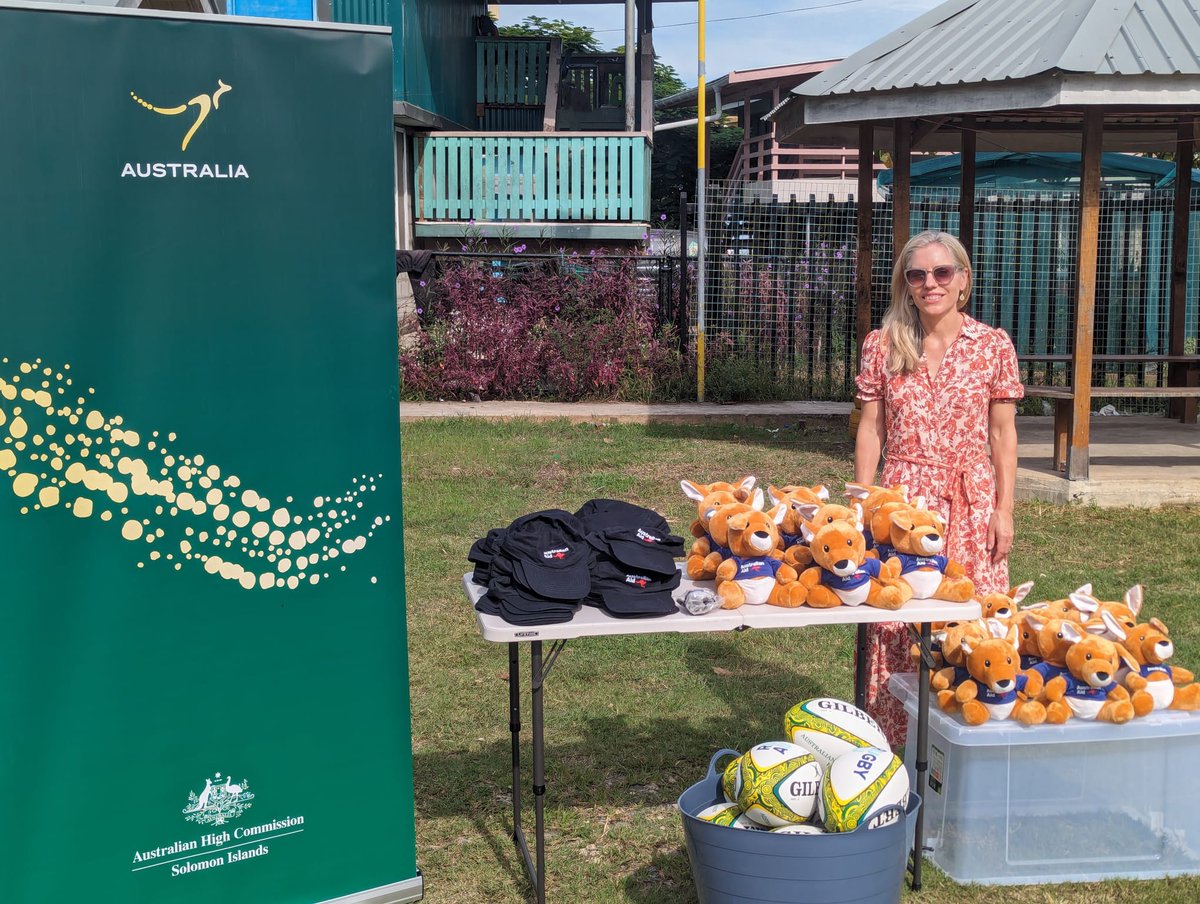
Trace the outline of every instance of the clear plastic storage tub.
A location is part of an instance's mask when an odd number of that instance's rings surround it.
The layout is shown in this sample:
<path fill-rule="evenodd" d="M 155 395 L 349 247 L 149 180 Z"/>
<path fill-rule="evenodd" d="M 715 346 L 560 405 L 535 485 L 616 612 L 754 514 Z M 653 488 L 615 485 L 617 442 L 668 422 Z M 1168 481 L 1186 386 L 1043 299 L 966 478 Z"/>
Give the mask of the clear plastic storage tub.
<path fill-rule="evenodd" d="M 1072 720 L 1062 726 L 1024 726 L 1014 721 L 990 722 L 974 727 L 940 711 L 931 692 L 928 787 L 919 790 L 925 802 L 924 837 L 926 855 L 955 881 L 988 884 L 1078 882 L 1120 877 L 1147 878 L 1200 873 L 1200 781 L 1191 773 L 1200 763 L 1200 713 L 1157 712 L 1123 725 Z M 892 675 L 889 690 L 903 702 L 909 716 L 905 763 L 913 779 L 917 712 L 916 675 Z"/>

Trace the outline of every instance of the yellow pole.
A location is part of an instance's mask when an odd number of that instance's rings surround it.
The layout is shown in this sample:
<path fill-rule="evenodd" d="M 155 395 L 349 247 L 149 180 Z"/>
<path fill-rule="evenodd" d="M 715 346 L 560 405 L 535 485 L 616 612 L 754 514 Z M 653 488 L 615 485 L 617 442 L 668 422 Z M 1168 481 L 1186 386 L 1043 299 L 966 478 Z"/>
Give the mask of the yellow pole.
<path fill-rule="evenodd" d="M 698 110 L 697 133 L 697 229 L 698 245 L 697 268 L 697 333 L 696 338 L 697 402 L 704 402 L 705 355 L 706 223 L 706 80 L 705 72 L 706 0 L 698 0 Z"/>

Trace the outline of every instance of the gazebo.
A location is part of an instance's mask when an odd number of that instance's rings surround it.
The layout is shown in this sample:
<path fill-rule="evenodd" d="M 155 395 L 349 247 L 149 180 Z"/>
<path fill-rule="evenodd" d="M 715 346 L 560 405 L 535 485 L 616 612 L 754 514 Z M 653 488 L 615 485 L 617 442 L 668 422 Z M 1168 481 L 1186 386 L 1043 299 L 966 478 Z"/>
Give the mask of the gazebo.
<path fill-rule="evenodd" d="M 949 0 L 801 85 L 772 114 L 780 141 L 859 147 L 858 197 L 871 198 L 872 153 L 879 149 L 893 152 L 893 232 L 896 251 L 908 240 L 910 216 L 910 156 L 913 151 L 961 151 L 960 236 L 970 252 L 973 244 L 976 151 L 1081 151 L 1075 299 L 1071 353 L 1065 356 L 1069 386 L 1026 386 L 1027 394 L 1056 401 L 1055 466 L 1070 479 L 1088 478 L 1090 401 L 1099 396 L 1167 398 L 1173 415 L 1194 424 L 1200 387 L 1200 358 L 1186 341 L 1188 231 L 1193 159 L 1200 113 L 1200 3 L 1191 0 Z M 1102 151 L 1171 152 L 1176 164 L 1170 255 L 1170 338 L 1168 354 L 1097 356 L 1093 344 L 1100 213 L 1100 164 Z M 859 346 L 871 327 L 871 207 L 859 206 L 856 329 Z M 1147 363 L 1166 367 L 1166 386 L 1093 386 L 1093 363 L 1117 357 L 1127 364 Z"/>

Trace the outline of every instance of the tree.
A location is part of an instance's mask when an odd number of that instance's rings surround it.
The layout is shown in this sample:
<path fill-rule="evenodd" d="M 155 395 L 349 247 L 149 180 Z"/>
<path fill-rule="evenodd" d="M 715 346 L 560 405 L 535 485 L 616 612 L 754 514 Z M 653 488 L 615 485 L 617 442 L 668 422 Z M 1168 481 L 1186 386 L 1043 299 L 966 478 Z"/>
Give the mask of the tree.
<path fill-rule="evenodd" d="M 572 24 L 562 19 L 549 20 L 541 16 L 529 16 L 518 24 L 498 27 L 502 36 L 535 36 L 558 37 L 562 40 L 562 53 L 600 53 L 602 48 L 592 29 Z"/>
<path fill-rule="evenodd" d="M 666 214 L 665 225 L 674 228 L 678 227 L 678 204 L 680 191 L 686 191 L 691 200 L 695 200 L 697 169 L 697 129 L 693 126 L 656 133 L 652 162 L 651 205 L 656 225 L 663 222 L 658 216 Z M 718 180 L 726 178 L 743 138 L 743 130 L 739 127 L 722 126 L 714 122 L 707 125 L 709 141 L 707 163 L 708 178 Z M 695 108 L 688 111 L 675 111 L 696 116 Z"/>
<path fill-rule="evenodd" d="M 654 62 L 654 96 L 656 100 L 666 97 L 684 90 L 686 85 L 675 68 L 669 64 L 665 63 L 655 53 Z M 624 44 L 615 48 L 614 53 L 624 54 Z"/>

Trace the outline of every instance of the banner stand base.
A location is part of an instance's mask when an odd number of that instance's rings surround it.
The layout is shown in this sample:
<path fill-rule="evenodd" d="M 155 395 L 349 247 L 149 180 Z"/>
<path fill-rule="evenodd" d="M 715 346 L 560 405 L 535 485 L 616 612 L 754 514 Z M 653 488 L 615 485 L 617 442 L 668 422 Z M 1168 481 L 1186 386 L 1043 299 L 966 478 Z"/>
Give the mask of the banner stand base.
<path fill-rule="evenodd" d="M 408 904 L 421 900 L 423 896 L 423 876 L 419 874 L 415 877 L 407 880 L 333 899 L 330 899 L 320 904 Z"/>

